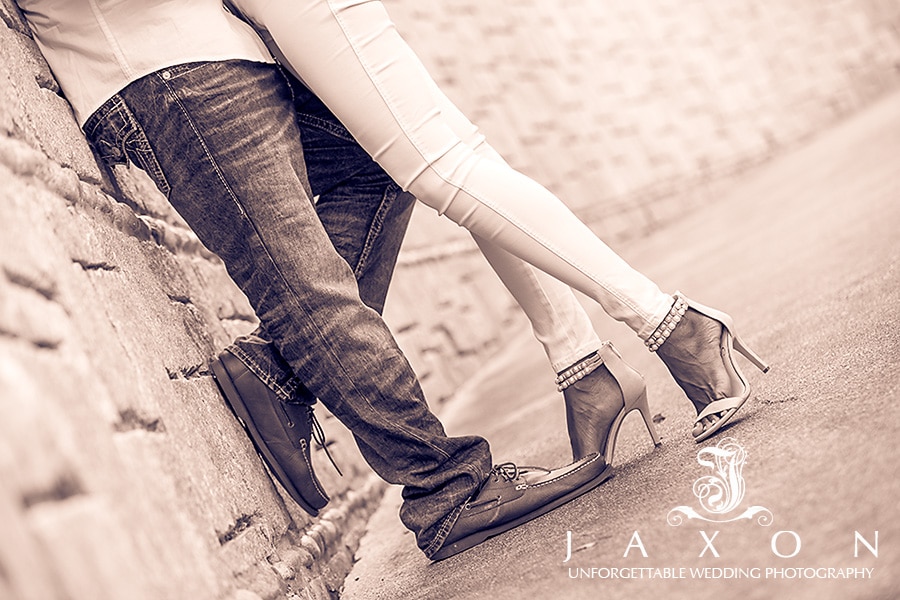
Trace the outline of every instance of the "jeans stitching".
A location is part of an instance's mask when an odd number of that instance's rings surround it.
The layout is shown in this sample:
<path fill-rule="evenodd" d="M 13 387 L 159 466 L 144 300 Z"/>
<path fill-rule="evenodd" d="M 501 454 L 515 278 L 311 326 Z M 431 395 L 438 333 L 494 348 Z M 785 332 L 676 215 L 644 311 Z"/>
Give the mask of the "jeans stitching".
<path fill-rule="evenodd" d="M 215 173 L 221 184 L 240 212 L 242 218 L 246 219 L 260 243 L 273 269 L 276 273 L 285 289 L 298 305 L 302 306 L 306 314 L 310 312 L 301 299 L 300 295 L 295 291 L 276 263 L 252 219 L 247 215 L 241 203 L 239 198 L 225 180 L 217 161 L 212 155 L 204 138 L 200 133 L 192 117 L 179 96 L 164 78 L 161 82 L 169 92 L 200 144 L 207 159 L 213 167 Z M 382 412 L 374 407 L 366 396 L 357 390 L 352 377 L 338 355 L 332 350 L 326 336 L 316 328 L 316 335 L 320 341 L 318 347 L 330 353 L 335 364 L 339 366 L 343 372 L 337 376 L 344 378 L 352 388 L 354 392 L 382 423 L 399 427 L 409 436 L 448 459 L 453 459 L 444 449 L 422 438 L 406 427 L 385 417 Z"/>
<path fill-rule="evenodd" d="M 435 444 L 433 440 L 423 438 L 403 425 L 398 426 L 385 415 L 384 408 L 376 408 L 358 389 L 352 378 L 348 376 L 347 367 L 333 349 L 317 326 L 313 325 L 310 330 L 311 336 L 322 344 L 322 349 L 333 358 L 335 369 L 334 377 L 345 377 L 349 382 L 348 387 L 360 400 L 357 404 L 357 410 L 351 407 L 351 411 L 358 414 L 370 411 L 372 426 L 388 427 L 407 436 L 411 440 L 416 440 L 439 456 L 443 457 L 460 466 L 462 471 L 472 473 L 481 481 L 484 477 L 479 477 L 480 469 L 478 465 L 462 460 L 458 453 L 452 456 L 442 447 Z M 156 79 L 157 83 L 170 98 L 174 105 L 174 111 L 180 112 L 185 121 L 185 128 L 189 135 L 194 135 L 200 146 L 201 154 L 214 170 L 209 180 L 222 186 L 230 201 L 234 202 L 239 213 L 238 219 L 247 219 L 252 235 L 257 236 L 257 241 L 262 242 L 255 223 L 246 212 L 235 192 L 224 178 L 224 175 L 218 162 L 194 118 L 193 112 L 189 109 L 185 99 L 181 98 L 177 86 L 173 87 L 169 82 Z M 268 261 L 279 284 L 283 286 L 286 300 L 293 301 L 297 307 L 305 307 L 306 303 L 291 286 L 273 260 L 267 244 L 262 243 L 263 258 Z M 440 535 L 445 536 L 448 528 L 452 527 L 452 521 L 446 521 Z M 411 390 L 413 399 L 418 402 L 418 393 Z M 453 494 L 449 497 L 454 499 L 460 494 Z M 397 358 L 402 360 L 402 354 L 398 354 Z"/>
<path fill-rule="evenodd" d="M 255 225 L 249 218 L 231 187 L 225 179 L 219 166 L 218 162 L 212 155 L 203 135 L 199 131 L 190 113 L 184 105 L 181 99 L 174 89 L 170 86 L 168 81 L 162 79 L 162 84 L 167 90 L 184 117 L 194 135 L 199 142 L 204 154 L 212 167 L 217 178 L 230 199 L 238 209 L 242 218 L 247 220 L 257 235 L 259 235 Z"/>
<path fill-rule="evenodd" d="M 475 497 L 476 494 L 470 494 L 453 510 L 443 522 L 432 540 L 423 552 L 429 557 L 440 548 L 449 532 L 456 523 L 466 503 Z M 479 485 L 487 479 L 487 475 L 472 465 L 462 463 L 457 460 L 453 460 L 454 464 L 458 464 L 476 476 L 479 483 Z"/>
<path fill-rule="evenodd" d="M 147 173 L 163 195 L 168 197 L 171 188 L 146 134 L 125 100 L 117 94 L 95 112 L 85 125 L 84 129 L 86 137 L 91 141 L 103 161 L 110 165 L 132 163 Z M 103 149 L 103 145 L 115 147 L 118 154 L 110 154 L 108 149 Z M 107 136 L 104 129 L 112 129 Z"/>
<path fill-rule="evenodd" d="M 83 128 L 86 137 L 97 151 L 100 158 L 109 165 L 120 164 L 128 164 L 130 160 L 124 146 L 120 141 L 124 137 L 122 132 L 127 129 L 128 123 L 122 123 L 126 120 L 122 115 L 126 105 L 120 96 L 116 95 L 99 108 L 85 124 Z"/>
<path fill-rule="evenodd" d="M 386 214 L 391 206 L 387 198 L 391 188 L 383 193 L 382 199 L 369 227 L 355 267 L 354 273 L 358 279 L 368 265 L 368 261 L 378 238 L 382 231 Z"/>
<path fill-rule="evenodd" d="M 459 505 L 445 518 L 432 540 L 423 551 L 428 558 L 434 555 L 443 545 L 445 539 L 457 522 L 465 504 L 471 496 L 465 501 Z"/>
<path fill-rule="evenodd" d="M 83 130 L 87 138 L 93 140 L 96 131 L 107 119 L 109 115 L 118 110 L 124 105 L 124 101 L 120 95 L 116 94 L 108 100 L 90 116 L 83 126 Z"/>
<path fill-rule="evenodd" d="M 316 128 L 344 141 L 356 143 L 355 139 L 343 126 L 339 126 L 332 122 L 301 111 L 297 111 L 297 121 L 307 125 Z"/>
<path fill-rule="evenodd" d="M 393 202 L 403 191 L 396 183 L 391 180 L 384 193 L 367 231 L 366 239 L 361 247 L 359 256 L 353 269 L 357 279 L 368 265 L 368 260 L 383 229 L 388 213 Z M 345 127 L 328 120 L 303 112 L 297 111 L 297 122 L 318 130 L 343 141 L 356 144 L 357 142 Z"/>
<path fill-rule="evenodd" d="M 287 402 L 291 400 L 293 394 L 289 390 L 279 384 L 267 371 L 263 370 L 255 360 L 251 356 L 238 346 L 232 344 L 227 350 L 238 357 L 245 366 L 268 387 L 283 401 Z"/>
<path fill-rule="evenodd" d="M 159 73 L 168 73 L 167 80 L 170 81 L 175 80 L 194 71 L 211 64 L 207 62 L 194 62 L 192 63 L 186 63 L 165 68 Z M 231 61 L 227 60 L 221 62 L 226 63 Z"/>
<path fill-rule="evenodd" d="M 132 151 L 135 157 L 140 159 L 132 161 L 147 173 L 160 189 L 164 196 L 168 198 L 171 188 L 145 133 L 143 129 L 126 106 L 127 116 L 133 127 L 130 137 L 127 133 L 122 140 L 123 148 L 127 151 L 128 145 L 136 135 Z"/>

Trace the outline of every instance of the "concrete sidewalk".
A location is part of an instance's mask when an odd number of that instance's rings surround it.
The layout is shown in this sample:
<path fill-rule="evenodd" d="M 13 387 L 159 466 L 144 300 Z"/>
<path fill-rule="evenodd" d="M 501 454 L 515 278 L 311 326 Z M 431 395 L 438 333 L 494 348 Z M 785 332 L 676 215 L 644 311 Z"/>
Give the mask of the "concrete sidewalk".
<path fill-rule="evenodd" d="M 637 415 L 630 415 L 618 437 L 615 478 L 596 490 L 544 516 L 448 560 L 431 565 L 398 520 L 399 489 L 391 489 L 370 524 L 343 592 L 346 599 L 492 598 L 721 598 L 892 598 L 900 596 L 900 518 L 897 450 L 900 335 L 900 95 L 895 94 L 768 164 L 723 185 L 722 200 L 644 239 L 616 249 L 666 290 L 680 290 L 735 317 L 739 334 L 773 365 L 767 376 L 742 363 L 755 392 L 727 431 L 699 446 L 690 439 L 691 406 L 660 364 L 631 333 L 586 302 L 602 337 L 612 339 L 627 360 L 644 373 L 664 446 L 655 450 Z M 541 348 L 524 331 L 520 343 L 511 344 L 457 395 L 442 414 L 450 434 L 478 433 L 490 439 L 496 462 L 511 460 L 524 464 L 558 465 L 569 461 L 563 411 Z M 717 523 L 693 519 L 677 527 L 667 524 L 667 514 L 678 505 L 700 508 L 691 486 L 710 471 L 697 462 L 698 450 L 731 436 L 745 451 L 743 508 L 764 506 L 774 517 L 769 525 L 746 519 Z M 565 563 L 569 532 L 574 556 Z"/>

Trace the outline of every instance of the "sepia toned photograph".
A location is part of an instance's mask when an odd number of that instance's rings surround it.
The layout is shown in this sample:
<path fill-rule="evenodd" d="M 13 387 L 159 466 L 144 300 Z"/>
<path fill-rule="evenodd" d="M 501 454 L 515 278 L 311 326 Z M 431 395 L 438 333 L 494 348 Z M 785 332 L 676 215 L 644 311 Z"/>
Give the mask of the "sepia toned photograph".
<path fill-rule="evenodd" d="M 0 554 L 0 600 L 301 600 L 712 599 L 890 600 L 900 597 L 900 460 L 900 15 L 897 0 L 0 0 Z"/>

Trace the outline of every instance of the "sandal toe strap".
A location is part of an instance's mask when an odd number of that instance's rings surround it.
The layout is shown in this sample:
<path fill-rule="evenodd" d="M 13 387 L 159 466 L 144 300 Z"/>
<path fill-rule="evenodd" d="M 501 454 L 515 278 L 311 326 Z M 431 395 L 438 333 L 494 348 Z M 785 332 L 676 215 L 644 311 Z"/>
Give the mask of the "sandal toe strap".
<path fill-rule="evenodd" d="M 710 402 L 698 415 L 694 423 L 700 422 L 703 419 L 711 415 L 737 409 L 744 404 L 746 400 L 745 398 L 737 397 L 728 397 Z"/>

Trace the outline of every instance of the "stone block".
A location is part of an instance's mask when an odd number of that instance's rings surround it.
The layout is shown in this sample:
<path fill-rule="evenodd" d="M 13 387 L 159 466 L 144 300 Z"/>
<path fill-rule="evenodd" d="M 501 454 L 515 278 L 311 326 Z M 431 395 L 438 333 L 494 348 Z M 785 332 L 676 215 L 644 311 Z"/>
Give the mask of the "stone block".
<path fill-rule="evenodd" d="M 25 518 L 25 514 L 18 490 L 9 485 L 4 485 L 0 492 L 0 518 L 4 524 L 2 544 L 0 542 L 0 597 L 33 600 L 57 597 L 61 595 L 58 582 L 51 574 L 54 567 L 35 538 Z M 4 472 L 4 481 L 7 482 L 5 475 L 8 470 L 5 463 L 13 459 L 12 448 L 5 443 L 4 438 L 0 437 L 0 472 Z"/>
<path fill-rule="evenodd" d="M 164 591 L 146 579 L 145 573 L 137 562 L 134 541 L 106 504 L 100 498 L 80 497 L 53 504 L 45 504 L 32 508 L 27 516 L 28 523 L 46 552 L 44 559 L 49 571 L 55 573 L 58 597 L 89 598 L 100 600 L 123 598 L 149 599 Z"/>
<path fill-rule="evenodd" d="M 0 67 L 0 81 L 5 80 L 4 91 L 0 99 L 0 124 L 7 133 L 25 141 L 62 166 L 74 169 L 83 180 L 100 183 L 103 176 L 67 102 L 58 95 L 58 87 L 36 45 L 31 38 L 8 28 L 0 28 L 0 47 L 4 48 L 5 59 Z"/>
<path fill-rule="evenodd" d="M 128 166 L 120 165 L 113 168 L 114 175 L 124 195 L 123 199 L 139 214 L 158 218 L 171 225 L 181 228 L 188 229 L 187 225 L 181 217 L 169 203 L 150 178 L 144 171 L 129 163 Z"/>
<path fill-rule="evenodd" d="M 16 3 L 12 0 L 0 0 L 0 20 L 9 28 L 24 35 L 30 35 L 30 29 L 24 19 Z"/>

